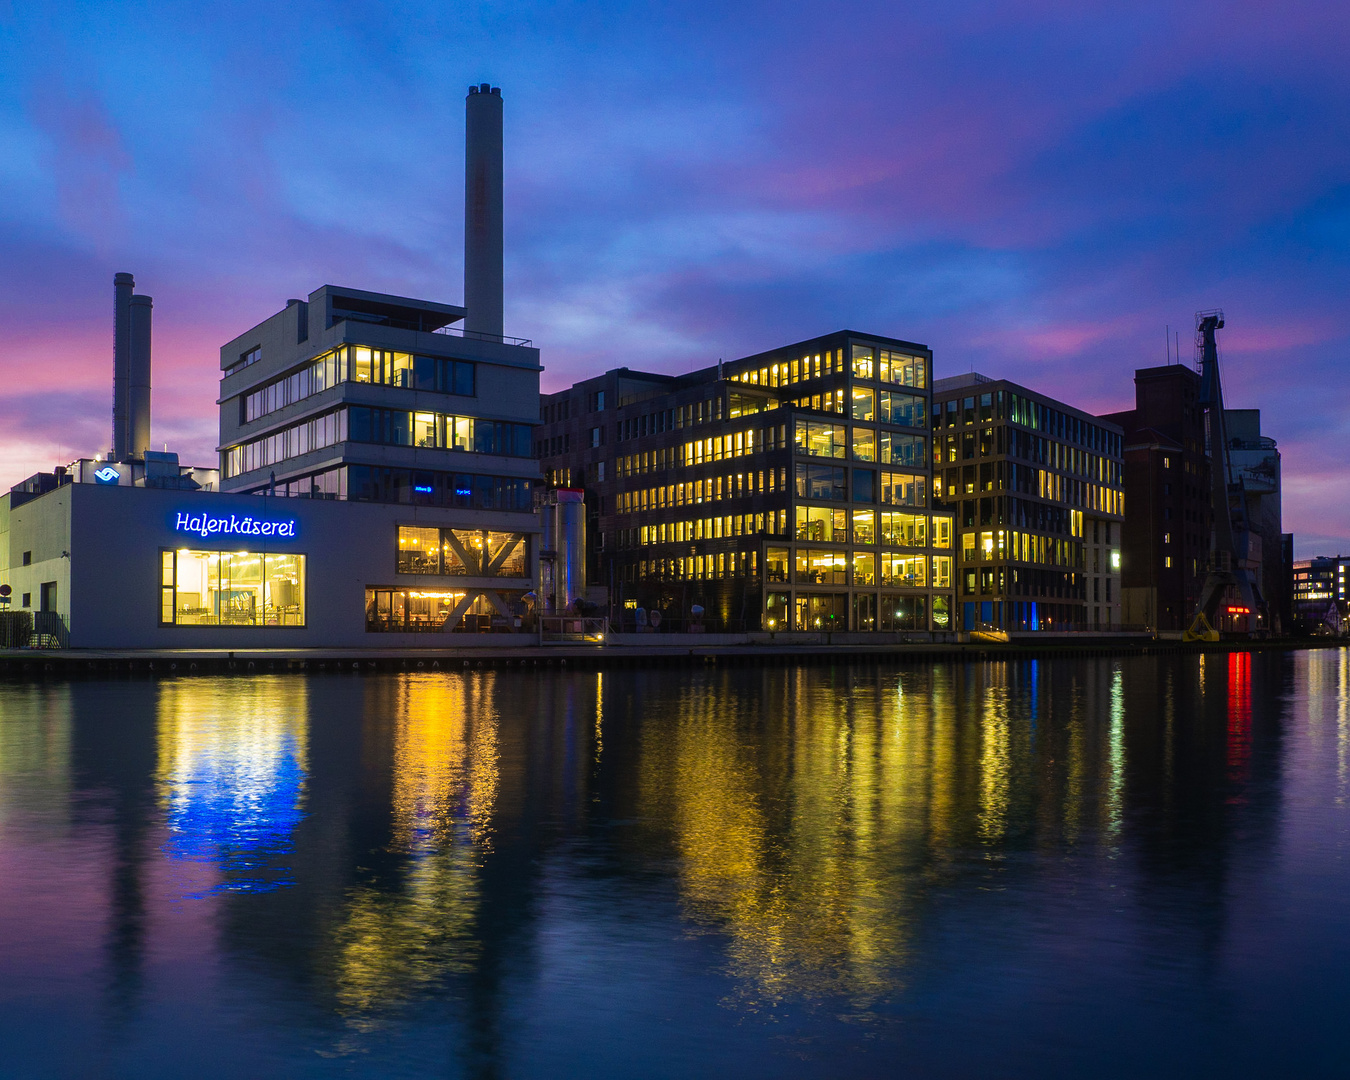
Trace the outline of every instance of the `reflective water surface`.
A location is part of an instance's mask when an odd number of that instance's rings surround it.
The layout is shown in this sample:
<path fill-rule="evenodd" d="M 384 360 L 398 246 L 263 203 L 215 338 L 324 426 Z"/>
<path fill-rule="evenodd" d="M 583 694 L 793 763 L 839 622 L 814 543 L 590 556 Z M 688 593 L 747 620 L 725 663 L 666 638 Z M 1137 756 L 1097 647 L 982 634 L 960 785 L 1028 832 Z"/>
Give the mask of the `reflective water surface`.
<path fill-rule="evenodd" d="M 1022 1075 L 1346 1075 L 1350 968 L 1350 653 L 1331 651 L 1220 656 L 1002 662 L 924 667 L 298 676 L 0 685 L 0 1076 L 810 1077 Z"/>

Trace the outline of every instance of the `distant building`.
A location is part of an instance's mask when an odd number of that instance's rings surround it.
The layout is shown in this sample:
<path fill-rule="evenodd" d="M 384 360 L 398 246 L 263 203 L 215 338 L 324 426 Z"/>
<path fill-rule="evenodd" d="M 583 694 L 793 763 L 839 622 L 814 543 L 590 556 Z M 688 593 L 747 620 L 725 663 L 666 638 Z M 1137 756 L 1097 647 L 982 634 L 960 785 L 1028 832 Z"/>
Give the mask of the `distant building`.
<path fill-rule="evenodd" d="M 1120 554 L 1122 516 L 1126 505 L 1122 486 L 1122 431 L 1118 426 L 1014 383 L 973 373 L 936 381 L 933 394 L 933 435 L 938 498 L 955 513 L 958 534 L 960 627 L 967 630 L 986 628 L 1013 631 L 1110 629 L 1121 627 Z"/>
<path fill-rule="evenodd" d="M 1350 613 L 1350 596 L 1347 592 L 1347 568 L 1350 564 L 1350 556 L 1333 556 L 1294 561 L 1292 609 L 1296 626 L 1304 632 L 1322 634 L 1341 634 L 1347 631 L 1347 617 Z"/>
<path fill-rule="evenodd" d="M 1280 615 L 1288 610 L 1287 585 L 1283 562 L 1282 539 L 1281 458 L 1275 440 L 1261 434 L 1260 409 L 1225 409 L 1224 416 L 1229 441 L 1230 491 L 1239 486 L 1248 530 L 1247 566 L 1267 606 L 1270 628 L 1277 632 L 1286 629 Z"/>
<path fill-rule="evenodd" d="M 927 347 L 900 340 L 844 331 L 676 377 L 616 369 L 544 398 L 537 450 L 549 484 L 585 489 L 590 580 L 608 588 L 612 607 L 636 624 L 637 611 L 661 611 L 668 626 L 695 622 L 696 605 L 708 629 L 943 631 L 952 630 L 953 544 L 951 515 L 933 510 L 928 422 L 932 360 Z"/>
<path fill-rule="evenodd" d="M 1103 416 L 1124 429 L 1124 487 L 1127 507 L 1122 546 L 1123 621 L 1163 633 L 1179 633 L 1189 626 L 1206 574 L 1212 523 L 1209 469 L 1203 414 L 1199 404 L 1201 381 L 1198 373 L 1180 363 L 1135 371 L 1136 409 Z"/>
<path fill-rule="evenodd" d="M 1104 416 L 1125 430 L 1125 490 L 1128 509 L 1122 553 L 1124 620 L 1164 633 L 1178 633 L 1189 627 L 1207 574 L 1213 522 L 1209 452 L 1200 395 L 1202 378 L 1188 366 L 1179 364 L 1135 370 L 1136 409 Z M 1241 507 L 1247 523 L 1247 551 L 1238 553 L 1266 605 L 1273 629 L 1278 631 L 1289 610 L 1280 503 L 1280 457 L 1274 440 L 1261 436 L 1259 410 L 1224 409 L 1229 438 L 1230 492 L 1241 490 Z M 1239 629 L 1247 624 L 1234 619 L 1222 629 Z"/>

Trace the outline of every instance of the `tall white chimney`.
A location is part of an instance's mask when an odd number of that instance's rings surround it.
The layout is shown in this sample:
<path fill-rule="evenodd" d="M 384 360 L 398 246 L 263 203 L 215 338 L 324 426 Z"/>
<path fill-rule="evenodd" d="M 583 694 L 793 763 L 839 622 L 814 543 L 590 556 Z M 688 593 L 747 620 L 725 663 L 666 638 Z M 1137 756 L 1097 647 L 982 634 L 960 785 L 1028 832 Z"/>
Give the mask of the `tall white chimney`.
<path fill-rule="evenodd" d="M 465 264 L 465 331 L 501 338 L 504 331 L 503 312 L 503 170 L 502 101 L 499 88 L 484 83 L 470 88 L 466 100 Z"/>

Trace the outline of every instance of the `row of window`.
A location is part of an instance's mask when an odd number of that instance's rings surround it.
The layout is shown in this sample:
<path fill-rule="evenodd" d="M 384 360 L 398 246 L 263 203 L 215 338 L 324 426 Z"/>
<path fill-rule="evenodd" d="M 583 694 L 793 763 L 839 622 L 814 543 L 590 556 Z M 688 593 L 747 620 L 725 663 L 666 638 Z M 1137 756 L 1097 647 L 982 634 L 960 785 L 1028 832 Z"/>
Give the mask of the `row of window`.
<path fill-rule="evenodd" d="M 616 495 L 615 513 L 637 513 L 773 493 L 786 489 L 787 467 L 706 478 L 621 492 Z M 853 468 L 852 501 L 922 509 L 927 507 L 927 477 L 923 475 L 882 471 L 879 486 L 876 471 Z M 800 461 L 794 465 L 795 495 L 806 499 L 847 502 L 851 498 L 848 486 L 849 469 Z"/>
<path fill-rule="evenodd" d="M 978 466 L 969 465 L 947 470 L 938 481 L 939 492 L 945 490 L 946 498 L 954 501 L 963 495 L 1008 490 L 1093 511 L 1123 515 L 1124 493 L 1119 489 L 1012 462 L 986 462 Z"/>
<path fill-rule="evenodd" d="M 1006 426 L 946 435 L 940 443 L 935 441 L 934 464 L 952 463 L 1005 455 L 1100 482 L 1119 486 L 1123 476 L 1123 463 L 1112 460 L 1098 453 Z"/>
<path fill-rule="evenodd" d="M 342 442 L 366 443 L 448 449 L 503 456 L 530 457 L 531 431 L 530 426 L 443 414 L 347 406 L 223 450 L 222 469 L 228 479 Z"/>
<path fill-rule="evenodd" d="M 774 493 L 787 489 L 787 466 L 777 468 L 722 475 L 655 487 L 639 489 L 618 493 L 615 500 L 617 513 L 630 513 L 711 502 Z"/>
<path fill-rule="evenodd" d="M 455 450 L 476 453 L 524 457 L 531 457 L 532 428 L 528 425 L 437 413 L 349 406 L 348 439 L 355 442 Z"/>
<path fill-rule="evenodd" d="M 945 516 L 935 516 L 930 519 L 927 515 L 898 512 L 878 512 L 870 509 L 849 511 L 829 507 L 795 506 L 794 511 L 794 538 L 798 540 L 836 543 L 877 544 L 894 547 L 928 547 L 930 539 L 934 548 L 950 548 L 952 544 L 952 518 Z"/>
<path fill-rule="evenodd" d="M 250 493 L 290 497 L 372 501 L 459 508 L 532 510 L 532 483 L 528 480 L 472 474 L 456 474 L 422 470 L 392 469 L 351 464 L 260 486 Z"/>
<path fill-rule="evenodd" d="M 764 628 L 770 630 L 793 630 L 822 632 L 847 630 L 892 632 L 907 631 L 927 631 L 929 627 L 928 611 L 929 597 L 908 595 L 864 593 L 842 594 L 798 593 L 794 601 L 787 592 L 767 593 Z M 931 630 L 942 631 L 952 629 L 951 601 L 946 595 L 931 596 L 932 616 Z M 852 623 L 848 620 L 851 605 Z"/>
<path fill-rule="evenodd" d="M 400 573 L 457 576 L 522 578 L 529 576 L 528 537 L 522 533 L 500 531 L 399 526 L 396 572 Z"/>
<path fill-rule="evenodd" d="M 1054 566 L 1086 568 L 1086 556 L 1084 546 L 1073 541 L 1012 530 L 997 529 L 978 532 L 966 532 L 962 534 L 962 563 L 974 563 L 980 561 L 1009 561 Z M 1120 551 L 1111 551 L 1109 559 L 1110 570 L 1117 573 L 1120 569 Z"/>
<path fill-rule="evenodd" d="M 930 556 L 867 552 L 845 552 L 836 550 L 799 547 L 791 551 L 785 548 L 767 548 L 765 554 L 765 574 L 767 582 L 789 582 L 812 585 L 842 585 L 948 589 L 952 587 L 952 555 Z"/>
<path fill-rule="evenodd" d="M 262 352 L 260 346 L 255 346 L 240 354 L 238 361 L 224 371 L 223 377 L 228 377 L 261 360 Z"/>
<path fill-rule="evenodd" d="M 849 430 L 846 426 L 802 419 L 797 419 L 794 426 L 794 448 L 797 453 L 819 457 L 840 458 L 851 457 L 855 460 L 899 465 L 908 468 L 924 468 L 927 463 L 927 439 L 922 436 L 869 428 L 856 427 L 852 429 L 851 456 L 849 451 Z"/>
<path fill-rule="evenodd" d="M 851 348 L 850 362 L 846 364 L 844 350 L 839 349 L 770 364 L 743 368 L 735 365 L 727 377 L 730 381 L 772 387 L 788 386 L 813 379 L 851 371 L 855 378 L 923 389 L 928 385 L 926 359 L 897 351 L 855 344 Z"/>
<path fill-rule="evenodd" d="M 222 450 L 222 474 L 227 479 L 270 466 L 295 457 L 345 441 L 347 437 L 347 421 L 346 410 L 338 409 L 320 416 L 303 421 L 268 435 Z"/>
<path fill-rule="evenodd" d="M 985 423 L 995 420 L 1006 420 L 1032 430 L 1044 432 L 1053 438 L 1087 448 L 1105 456 L 1120 458 L 1123 453 L 1123 437 L 1083 418 L 1078 417 L 1010 391 L 1001 390 L 932 402 L 933 428 Z"/>
<path fill-rule="evenodd" d="M 727 515 L 667 522 L 616 531 L 618 547 L 628 547 L 722 539 L 759 535 L 788 535 L 787 510 L 781 509 L 763 512 Z"/>
<path fill-rule="evenodd" d="M 438 357 L 383 352 L 356 346 L 343 346 L 314 360 L 283 378 L 243 395 L 241 399 L 241 422 L 250 422 L 346 381 L 382 382 L 414 389 L 473 397 L 475 390 L 475 365 L 470 362 Z"/>

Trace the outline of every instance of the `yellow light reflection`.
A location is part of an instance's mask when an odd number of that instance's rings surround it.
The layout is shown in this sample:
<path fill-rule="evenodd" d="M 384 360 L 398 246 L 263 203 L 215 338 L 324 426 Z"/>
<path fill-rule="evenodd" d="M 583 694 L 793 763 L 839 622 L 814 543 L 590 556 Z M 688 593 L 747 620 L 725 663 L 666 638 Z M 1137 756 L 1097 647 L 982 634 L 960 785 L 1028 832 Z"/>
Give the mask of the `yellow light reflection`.
<path fill-rule="evenodd" d="M 407 860 L 406 872 L 395 887 L 363 883 L 349 891 L 342 921 L 336 929 L 336 993 L 340 1010 L 352 1026 L 363 1031 L 378 1025 L 383 1014 L 448 974 L 468 971 L 478 953 L 474 917 L 480 897 L 479 876 L 483 855 L 491 845 L 491 818 L 496 805 L 499 784 L 498 723 L 492 692 L 495 677 L 408 676 L 395 684 L 373 683 L 367 687 L 367 714 L 394 717 L 391 851 Z"/>

